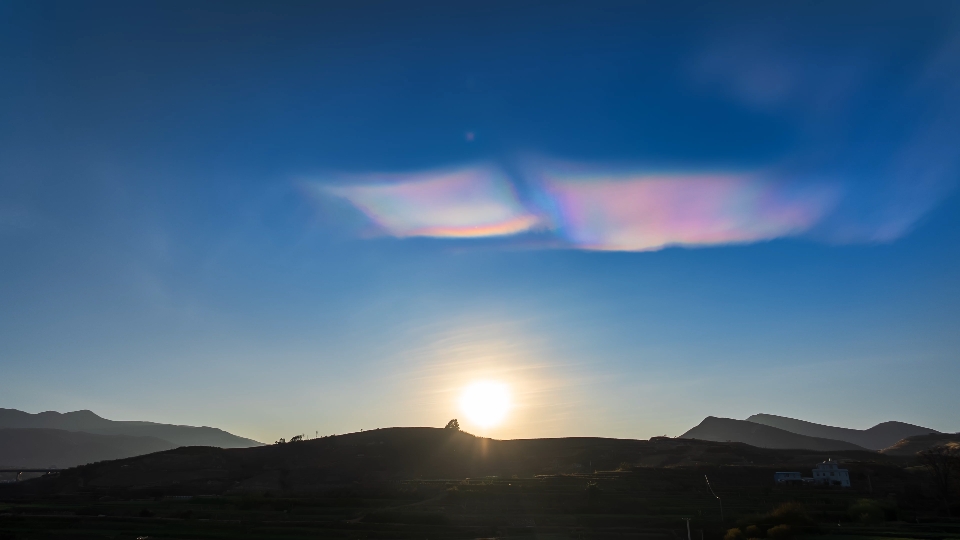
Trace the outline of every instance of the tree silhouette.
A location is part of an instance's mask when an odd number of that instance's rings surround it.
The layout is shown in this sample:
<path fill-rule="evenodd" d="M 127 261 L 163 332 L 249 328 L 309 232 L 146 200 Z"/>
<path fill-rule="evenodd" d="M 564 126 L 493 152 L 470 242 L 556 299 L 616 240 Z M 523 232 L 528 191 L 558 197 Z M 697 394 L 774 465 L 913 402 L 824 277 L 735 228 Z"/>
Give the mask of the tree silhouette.
<path fill-rule="evenodd" d="M 931 469 L 937 489 L 938 494 L 944 502 L 948 502 L 951 497 L 954 487 L 952 480 L 954 476 L 960 475 L 960 447 L 949 445 L 942 445 L 918 452 L 918 456 L 921 462 Z"/>
<path fill-rule="evenodd" d="M 460 431 L 460 427 L 457 419 L 452 419 L 446 424 L 445 429 L 450 429 L 458 431 Z"/>

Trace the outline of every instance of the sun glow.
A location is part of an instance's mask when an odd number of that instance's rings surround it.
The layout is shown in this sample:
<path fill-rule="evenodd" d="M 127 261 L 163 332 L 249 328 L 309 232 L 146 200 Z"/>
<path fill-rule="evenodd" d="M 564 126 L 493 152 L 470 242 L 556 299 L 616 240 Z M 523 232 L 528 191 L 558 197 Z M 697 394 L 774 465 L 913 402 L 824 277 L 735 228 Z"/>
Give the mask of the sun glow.
<path fill-rule="evenodd" d="M 463 391 L 460 398 L 460 408 L 471 422 L 483 428 L 498 426 L 505 418 L 511 407 L 511 398 L 509 389 L 507 385 L 494 381 L 478 381 L 470 384 Z"/>

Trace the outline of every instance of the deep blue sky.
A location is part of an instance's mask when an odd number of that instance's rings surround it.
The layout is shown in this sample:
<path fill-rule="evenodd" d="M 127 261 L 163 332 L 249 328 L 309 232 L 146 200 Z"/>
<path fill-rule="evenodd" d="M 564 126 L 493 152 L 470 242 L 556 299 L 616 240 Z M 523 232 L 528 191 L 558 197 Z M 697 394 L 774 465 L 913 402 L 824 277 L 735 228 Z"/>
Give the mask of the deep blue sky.
<path fill-rule="evenodd" d="M 955 397 L 960 371 L 960 3 L 874 2 L 559 2 L 401 3 L 0 2 L 0 406 L 31 411 L 90 409 L 110 418 L 213 425 L 264 441 L 301 432 L 335 433 L 392 425 L 441 425 L 457 415 L 457 389 L 479 377 L 510 383 L 518 405 L 508 423 L 488 434 L 505 437 L 584 435 L 635 437 L 681 433 L 708 415 L 742 418 L 760 411 L 860 429 L 891 418 L 949 431 L 960 430 Z M 446 198 L 425 185 L 439 171 L 458 171 L 470 196 Z M 375 205 L 355 187 L 379 183 L 413 185 L 414 196 L 380 193 Z M 501 228 L 528 218 L 536 223 L 514 235 Z M 461 237 L 489 224 L 501 232 Z M 732 222 L 719 240 L 706 229 Z M 659 192 L 644 181 L 667 173 Z M 644 221 L 662 207 L 672 219 Z M 722 175 L 720 195 L 704 194 Z"/>

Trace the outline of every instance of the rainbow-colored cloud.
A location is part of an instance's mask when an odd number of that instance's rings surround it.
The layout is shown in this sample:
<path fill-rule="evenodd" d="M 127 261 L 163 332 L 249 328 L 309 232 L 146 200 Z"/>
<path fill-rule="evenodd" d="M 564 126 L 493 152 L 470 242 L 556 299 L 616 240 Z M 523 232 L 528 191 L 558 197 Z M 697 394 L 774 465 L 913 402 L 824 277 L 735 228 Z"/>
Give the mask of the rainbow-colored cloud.
<path fill-rule="evenodd" d="M 473 238 L 512 235 L 532 229 L 539 223 L 539 218 L 520 203 L 509 179 L 494 167 L 470 167 L 460 169 L 409 174 L 379 174 L 339 177 L 340 185 L 320 187 L 321 191 L 345 199 L 362 212 L 387 234 L 397 237 Z"/>
<path fill-rule="evenodd" d="M 798 234 L 813 227 L 837 201 L 837 190 L 823 186 L 798 188 L 748 175 L 727 174 L 575 173 L 548 172 L 539 174 L 540 199 L 550 215 L 555 230 L 569 243 L 583 249 L 621 251 L 648 251 L 670 246 L 701 246 L 753 242 Z"/>
<path fill-rule="evenodd" d="M 608 172 L 596 166 L 541 165 L 530 169 L 525 179 L 528 203 L 522 202 L 508 176 L 495 166 L 479 166 L 421 173 L 360 175 L 337 178 L 338 184 L 318 187 L 323 193 L 345 199 L 386 234 L 400 238 L 414 237 L 463 238 L 499 237 L 535 231 L 551 235 L 550 244 L 590 250 L 627 251 L 657 250 L 667 246 L 702 246 L 761 241 L 803 233 L 816 225 L 836 203 L 839 191 L 829 186 L 800 186 L 767 180 L 757 175 L 726 173 L 661 173 L 622 171 Z"/>

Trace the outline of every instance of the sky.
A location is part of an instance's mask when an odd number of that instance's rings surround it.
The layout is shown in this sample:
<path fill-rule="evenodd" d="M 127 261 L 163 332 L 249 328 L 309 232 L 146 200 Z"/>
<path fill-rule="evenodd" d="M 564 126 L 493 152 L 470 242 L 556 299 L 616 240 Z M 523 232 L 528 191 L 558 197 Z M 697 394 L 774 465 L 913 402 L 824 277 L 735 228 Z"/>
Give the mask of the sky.
<path fill-rule="evenodd" d="M 0 2 L 0 407 L 33 411 L 90 409 L 107 418 L 214 426 L 265 442 L 297 434 L 334 434 L 390 426 L 442 426 L 455 417 L 466 431 L 499 438 L 594 436 L 641 438 L 681 434 L 709 415 L 742 419 L 759 412 L 860 429 L 891 419 L 960 432 L 956 398 L 960 372 L 960 5 L 953 0 L 909 2 L 532 2 Z M 509 390 L 510 408 L 499 426 L 472 424 L 458 404 L 463 391 L 480 380 Z"/>

